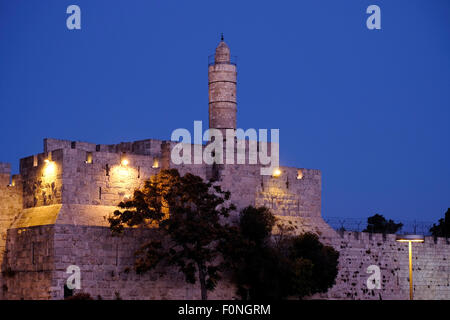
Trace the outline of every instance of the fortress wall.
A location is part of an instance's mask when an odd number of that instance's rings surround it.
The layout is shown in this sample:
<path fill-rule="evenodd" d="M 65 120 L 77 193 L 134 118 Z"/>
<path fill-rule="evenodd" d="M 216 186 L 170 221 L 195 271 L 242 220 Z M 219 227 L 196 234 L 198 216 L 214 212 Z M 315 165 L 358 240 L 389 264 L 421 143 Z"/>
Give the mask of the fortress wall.
<path fill-rule="evenodd" d="M 0 187 L 5 187 L 10 184 L 11 174 L 11 164 L 9 163 L 0 163 Z"/>
<path fill-rule="evenodd" d="M 280 177 L 265 176 L 261 176 L 261 182 L 257 190 L 256 206 L 265 206 L 272 210 L 274 214 L 282 216 L 321 217 L 321 173 L 319 170 L 307 169 L 301 169 L 286 167 L 280 167 L 281 173 Z"/>
<path fill-rule="evenodd" d="M 151 237 L 151 230 L 127 230 L 122 238 L 113 237 L 108 228 L 101 227 L 62 225 L 10 230 L 8 236 L 8 249 L 16 254 L 10 256 L 7 260 L 12 272 L 6 277 L 7 291 L 5 297 L 9 299 L 62 299 L 64 284 L 68 277 L 66 270 L 69 265 L 78 265 L 81 270 L 81 291 L 90 293 L 94 297 L 100 295 L 105 299 L 114 299 L 116 292 L 124 299 L 200 299 L 198 287 L 185 284 L 183 276 L 174 270 L 161 277 L 162 269 L 139 276 L 131 269 L 134 259 L 133 254 L 142 242 Z M 343 237 L 326 238 L 340 253 L 340 268 L 336 285 L 325 294 L 316 295 L 312 298 L 343 299 L 407 299 L 409 290 L 408 275 L 408 255 L 407 244 L 395 242 L 393 235 L 387 235 L 385 240 L 382 235 L 346 232 Z M 428 236 L 424 244 L 414 244 L 413 253 L 415 299 L 450 299 L 449 277 L 450 273 L 450 249 L 444 238 L 436 241 Z M 369 265 L 378 265 L 381 270 L 381 290 L 368 290 L 366 283 L 368 276 L 366 270 Z M 210 295 L 210 299 L 230 299 L 234 297 L 235 291 L 231 283 L 227 279 Z M 55 272 L 51 274 L 52 252 L 54 256 L 54 264 Z M 36 261 L 33 265 L 33 249 Z M 5 261 L 1 269 L 6 270 Z M 52 249 L 52 238 L 54 238 L 54 246 Z"/>
<path fill-rule="evenodd" d="M 80 204 L 110 206 L 115 206 L 120 202 L 131 196 L 136 188 L 143 187 L 145 180 L 156 173 L 161 169 L 152 167 L 156 158 L 141 155 L 127 154 L 125 156 L 129 163 L 126 167 L 121 165 L 121 153 L 95 152 L 92 153 L 92 163 L 86 163 L 86 152 L 78 149 L 64 149 L 64 156 L 63 179 L 64 182 L 63 202 L 69 204 Z"/>
<path fill-rule="evenodd" d="M 260 166 L 254 165 L 225 165 L 220 172 L 221 180 L 220 180 L 222 189 L 231 193 L 231 200 L 237 207 L 237 211 L 241 211 L 244 208 L 250 205 L 255 206 L 255 196 L 257 187 L 260 182 L 259 178 Z"/>
<path fill-rule="evenodd" d="M 22 187 L 19 176 L 14 176 L 12 185 L 9 184 L 11 179 L 10 174 L 11 168 L 9 163 L 0 163 L 0 266 L 4 259 L 6 247 L 7 231 L 10 226 L 19 213 L 22 208 Z M 4 278 L 3 274 L 0 274 L 0 299 L 2 299 L 4 291 Z"/>
<path fill-rule="evenodd" d="M 101 144 L 100 149 L 94 144 L 76 143 L 76 148 L 72 149 L 70 144 L 46 140 L 49 146 L 65 148 L 51 151 L 51 161 L 55 167 L 52 173 L 47 172 L 48 165 L 44 160 L 50 156 L 47 152 L 21 160 L 21 174 L 15 187 L 1 187 L 0 197 L 11 199 L 0 202 L 0 209 L 9 203 L 18 213 L 22 207 L 21 196 L 23 189 L 25 213 L 30 211 L 27 217 L 23 213 L 12 227 L 32 227 L 28 229 L 11 229 L 6 246 L 19 253 L 11 266 L 20 271 L 3 282 L 10 291 L 6 296 L 18 299 L 25 297 L 40 298 L 61 298 L 63 281 L 67 278 L 65 270 L 73 257 L 86 270 L 87 288 L 94 295 L 99 294 L 107 298 L 113 298 L 116 291 L 124 298 L 154 298 L 183 299 L 198 298 L 199 293 L 196 287 L 180 286 L 180 279 L 173 275 L 160 281 L 151 275 L 138 276 L 131 272 L 125 276 L 118 268 L 131 265 L 133 260 L 132 254 L 139 243 L 130 235 L 120 242 L 111 238 L 105 217 L 114 211 L 117 204 L 131 195 L 136 188 L 142 188 L 144 181 L 164 168 L 177 168 L 182 175 L 189 172 L 208 180 L 213 174 L 213 166 L 203 165 L 174 165 L 170 160 L 170 151 L 176 143 L 151 140 L 107 146 Z M 298 233 L 312 231 L 322 236 L 323 241 L 332 245 L 341 252 L 339 273 L 336 285 L 325 294 L 315 298 L 348 299 L 401 299 L 408 298 L 407 245 L 395 242 L 392 236 L 370 235 L 362 233 L 346 233 L 341 237 L 321 219 L 321 174 L 319 170 L 280 167 L 282 174 L 278 177 L 260 175 L 260 165 L 219 165 L 215 168 L 222 188 L 231 192 L 232 200 L 239 210 L 249 205 L 266 205 L 281 222 L 295 227 Z M 433 238 L 427 238 L 426 244 L 414 244 L 416 299 L 450 299 L 449 274 L 449 245 L 440 238 L 435 245 Z M 31 251 L 47 250 L 50 235 L 43 235 L 35 230 L 45 230 L 46 226 L 34 227 L 44 224 L 56 224 L 54 256 L 58 265 L 56 274 L 52 275 L 49 270 L 40 270 L 32 263 L 25 269 L 26 262 L 30 260 Z M 380 265 L 382 276 L 382 290 L 368 290 L 366 269 L 371 264 Z M 29 283 L 41 283 L 46 289 L 26 294 Z M 123 264 L 110 259 L 123 244 Z M 222 298 L 234 294 L 233 290 L 219 290 L 212 295 Z M 86 259 L 97 259 L 104 261 L 91 270 Z M 9 183 L 8 166 L 0 166 L 0 172 Z M 11 214 L 7 217 L 1 215 L 8 225 L 4 230 L 10 225 L 16 214 Z M 122 151 L 129 162 L 128 166 L 121 166 Z M 30 236 L 20 236 L 19 230 L 30 230 Z M 121 275 L 108 278 L 104 275 L 112 271 Z M 92 153 L 92 163 L 86 163 L 88 152 Z M 3 272 L 9 262 L 4 259 Z M 22 189 L 20 185 L 22 178 L 25 182 Z M 153 168 L 156 159 L 158 167 Z"/>
<path fill-rule="evenodd" d="M 146 140 L 145 140 L 133 142 L 132 148 L 132 152 L 136 154 L 145 155 L 157 156 L 161 155 L 162 151 L 162 144 L 166 141 L 152 139 L 148 139 Z"/>
<path fill-rule="evenodd" d="M 62 181 L 63 150 L 56 150 L 49 153 L 44 153 L 29 157 L 20 160 L 20 167 L 21 177 L 23 184 L 23 202 L 24 208 L 29 208 L 57 204 L 61 204 L 62 200 L 62 192 L 63 188 Z M 47 159 L 52 160 L 48 163 L 44 162 Z"/>
<path fill-rule="evenodd" d="M 92 152 L 96 150 L 96 145 L 92 143 L 81 142 L 75 141 L 47 138 L 45 139 L 44 140 L 44 153 L 47 153 L 55 150 L 64 149 L 71 149 L 73 145 L 76 149 L 78 149 Z"/>
<path fill-rule="evenodd" d="M 16 184 L 15 186 L 0 186 L 0 262 L 5 248 L 6 232 L 11 225 L 13 221 L 18 215 L 22 208 L 22 194 L 21 189 L 22 189 L 20 184 Z"/>
<path fill-rule="evenodd" d="M 2 263 L 1 267 L 3 278 L 2 290 L 4 299 L 49 299 L 51 296 L 50 292 L 53 269 L 53 226 L 40 226 L 36 227 L 9 229 L 7 237 L 7 253 Z"/>
<path fill-rule="evenodd" d="M 50 138 L 46 138 L 44 141 L 44 154 L 59 149 L 76 149 L 89 152 L 100 152 L 119 153 L 123 152 L 136 154 L 157 156 L 161 154 L 161 144 L 165 142 L 163 140 L 150 139 L 132 142 L 123 142 L 119 144 L 107 145 L 76 141 L 64 140 Z"/>
<path fill-rule="evenodd" d="M 81 291 L 90 293 L 95 300 L 99 294 L 103 299 L 114 299 L 117 293 L 124 299 L 201 299 L 199 284 L 193 285 L 186 284 L 183 275 L 175 270 L 166 270 L 166 275 L 162 275 L 163 269 L 158 269 L 142 275 L 137 275 L 133 269 L 134 253 L 146 240 L 151 239 L 152 230 L 127 229 L 121 237 L 113 236 L 108 228 L 102 227 L 74 226 L 70 225 L 55 225 L 55 276 L 52 283 L 52 299 L 63 299 L 63 288 L 69 275 L 65 272 L 69 265 L 76 265 L 80 267 L 81 273 Z M 232 299 L 235 291 L 229 282 L 223 282 L 214 292 L 210 293 L 209 299 Z"/>
<path fill-rule="evenodd" d="M 316 295 L 315 298 L 338 299 L 409 299 L 409 280 L 408 243 L 395 242 L 395 235 L 388 235 L 384 238 L 382 234 L 374 234 L 350 232 L 344 232 L 343 236 L 323 239 L 332 245 L 340 252 L 339 271 L 335 285 L 325 294 Z M 413 243 L 413 275 L 414 299 L 450 299 L 450 245 L 442 238 L 438 238 L 435 244 L 434 237 L 426 237 L 425 243 Z M 366 272 L 369 265 L 378 265 L 381 271 L 381 289 L 368 290 L 367 285 L 367 280 L 370 275 Z"/>

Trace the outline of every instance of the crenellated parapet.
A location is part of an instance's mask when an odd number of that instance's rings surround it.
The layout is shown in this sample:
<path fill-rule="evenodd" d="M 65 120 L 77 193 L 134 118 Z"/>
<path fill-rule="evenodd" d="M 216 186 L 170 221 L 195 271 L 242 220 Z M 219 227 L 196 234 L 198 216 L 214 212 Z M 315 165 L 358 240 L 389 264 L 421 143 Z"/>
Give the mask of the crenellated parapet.
<path fill-rule="evenodd" d="M 409 299 L 409 277 L 408 244 L 396 241 L 396 234 L 386 234 L 344 231 L 338 233 L 333 237 L 325 237 L 321 240 L 332 246 L 340 253 L 339 262 L 339 272 L 334 286 L 325 294 L 316 295 L 315 298 L 328 299 L 371 299 L 376 300 Z M 425 237 L 425 241 L 421 243 L 414 243 L 412 248 L 414 299 L 450 299 L 450 240 L 443 238 Z M 373 273 L 374 268 L 380 268 L 380 288 L 368 289 L 367 280 Z"/>

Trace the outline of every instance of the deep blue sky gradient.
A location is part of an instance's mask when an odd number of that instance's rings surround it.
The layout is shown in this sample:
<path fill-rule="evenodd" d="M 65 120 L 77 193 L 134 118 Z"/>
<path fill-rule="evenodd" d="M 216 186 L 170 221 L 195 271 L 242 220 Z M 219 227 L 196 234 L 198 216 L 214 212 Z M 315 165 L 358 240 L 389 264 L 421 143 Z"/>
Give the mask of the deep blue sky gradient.
<path fill-rule="evenodd" d="M 280 128 L 281 165 L 321 169 L 323 176 L 323 216 L 364 217 L 377 213 L 396 219 L 435 221 L 441 217 L 450 204 L 450 0 L 370 0 L 245 1 L 95 0 L 0 0 L 0 161 L 13 163 L 14 172 L 18 172 L 19 158 L 42 152 L 42 139 L 49 137 L 108 144 L 150 138 L 170 139 L 171 131 L 177 128 L 192 128 L 194 119 L 208 123 L 207 56 L 213 53 L 222 31 L 234 55 L 238 55 L 238 127 L 243 128 Z M 66 27 L 66 7 L 71 4 L 80 5 L 82 12 L 82 31 L 69 31 Z M 372 32 L 366 28 L 366 8 L 371 4 L 380 5 L 382 13 L 382 30 Z"/>

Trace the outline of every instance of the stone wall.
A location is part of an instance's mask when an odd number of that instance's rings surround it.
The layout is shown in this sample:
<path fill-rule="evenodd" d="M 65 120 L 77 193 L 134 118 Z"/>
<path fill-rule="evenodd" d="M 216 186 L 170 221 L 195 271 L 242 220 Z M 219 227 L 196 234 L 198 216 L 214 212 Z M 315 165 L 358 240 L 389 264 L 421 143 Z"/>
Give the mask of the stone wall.
<path fill-rule="evenodd" d="M 156 174 L 161 169 L 157 168 L 153 168 L 155 157 L 131 154 L 125 154 L 129 165 L 123 166 L 121 162 L 123 155 L 120 153 L 96 152 L 92 152 L 92 163 L 86 163 L 87 152 L 79 149 L 64 149 L 63 180 L 64 184 L 63 195 L 63 203 L 72 204 L 78 204 L 115 206 L 120 202 L 132 196 L 134 190 L 143 186 L 144 182 L 152 175 Z"/>
<path fill-rule="evenodd" d="M 62 203 L 62 190 L 63 192 L 62 177 L 63 150 L 58 150 L 40 154 L 28 157 L 20 160 L 20 173 L 23 186 L 23 202 L 24 208 L 28 208 L 51 205 Z"/>
<path fill-rule="evenodd" d="M 272 210 L 274 214 L 282 216 L 321 217 L 321 173 L 319 170 L 291 168 L 287 167 L 280 167 L 281 173 L 280 177 L 265 176 L 261 176 L 256 192 L 256 206 L 265 206 Z"/>
<path fill-rule="evenodd" d="M 11 175 L 11 165 L 8 163 L 0 163 L 0 186 L 2 187 L 6 187 L 8 184 L 9 186 Z"/>
<path fill-rule="evenodd" d="M 64 299 L 64 286 L 69 276 L 66 269 L 72 265 L 79 266 L 81 273 L 81 289 L 74 292 L 88 292 L 93 298 L 114 299 L 119 296 L 123 299 L 201 299 L 199 285 L 190 285 L 185 283 L 184 276 L 175 269 L 169 270 L 159 268 L 154 271 L 139 275 L 133 270 L 134 258 L 134 253 L 142 243 L 151 238 L 152 230 L 127 229 L 122 236 L 113 236 L 109 228 L 101 227 L 65 225 L 55 225 L 12 229 L 8 231 L 8 253 L 3 262 L 2 268 L 4 276 L 3 299 L 15 300 L 20 299 Z M 232 299 L 236 291 L 229 281 L 220 283 L 216 290 L 209 295 L 210 299 Z"/>
<path fill-rule="evenodd" d="M 0 260 L 5 247 L 6 232 L 13 222 L 21 210 L 22 208 L 21 185 L 17 185 L 15 186 L 0 186 Z"/>
<path fill-rule="evenodd" d="M 3 263 L 2 270 L 8 270 L 4 276 L 6 286 L 5 299 L 62 299 L 64 295 L 64 285 L 69 276 L 66 272 L 68 265 L 79 265 L 81 272 L 81 291 L 90 293 L 96 299 L 99 295 L 104 299 L 115 299 L 117 295 L 124 299 L 200 299 L 199 285 L 186 285 L 183 275 L 175 270 L 169 270 L 164 274 L 161 268 L 139 276 L 133 271 L 134 253 L 141 243 L 151 238 L 151 230 L 146 231 L 133 229 L 126 230 L 123 236 L 112 236 L 110 230 L 105 227 L 58 225 L 44 226 L 9 230 L 7 248 L 10 253 Z M 340 269 L 335 286 L 325 294 L 314 295 L 313 299 L 368 299 L 372 300 L 409 299 L 408 266 L 408 253 L 407 244 L 395 242 L 395 235 L 383 235 L 346 232 L 341 236 L 323 239 L 334 246 L 340 253 Z M 413 245 L 414 299 L 450 299 L 450 246 L 445 239 L 426 237 L 425 243 Z M 235 297 L 235 289 L 225 274 L 225 279 L 214 292 L 210 293 L 210 299 L 231 299 Z M 366 271 L 369 265 L 378 265 L 381 270 L 381 289 L 368 290 L 367 285 L 368 275 Z"/>
<path fill-rule="evenodd" d="M 332 245 L 340 252 L 339 271 L 335 285 L 325 294 L 318 295 L 314 298 L 335 299 L 381 299 L 385 300 L 396 299 L 409 299 L 409 278 L 408 243 L 395 242 L 395 235 L 387 235 L 350 232 L 345 232 L 339 236 L 323 240 Z M 424 243 L 413 243 L 413 286 L 415 299 L 450 299 L 450 244 L 443 238 L 426 237 Z M 377 265 L 381 271 L 381 289 L 368 290 L 367 281 L 369 275 L 366 268 L 371 265 Z"/>
<path fill-rule="evenodd" d="M 2 262 L 2 270 L 3 280 L 2 291 L 5 299 L 51 299 L 50 289 L 54 270 L 53 256 L 54 258 L 53 239 L 54 237 L 53 226 L 39 226 L 35 227 L 13 229 L 9 229 L 7 236 L 6 254 Z"/>
<path fill-rule="evenodd" d="M 199 285 L 186 285 L 183 275 L 175 270 L 165 270 L 161 268 L 138 276 L 133 269 L 134 259 L 134 252 L 138 249 L 140 244 L 151 238 L 151 230 L 143 230 L 129 229 L 121 236 L 112 236 L 109 228 L 65 225 L 56 225 L 55 230 L 55 276 L 52 283 L 53 299 L 63 299 L 63 287 L 68 277 L 66 270 L 69 265 L 78 265 L 81 270 L 81 291 L 90 293 L 96 299 L 98 295 L 105 299 L 115 299 L 117 294 L 124 299 L 201 299 Z M 233 299 L 234 291 L 230 283 L 222 283 L 215 291 L 210 293 L 210 299 Z"/>
<path fill-rule="evenodd" d="M 22 187 L 19 176 L 15 176 L 11 185 L 10 182 L 10 164 L 0 163 L 0 266 L 4 258 L 6 247 L 7 231 L 22 208 Z M 0 300 L 3 296 L 4 286 L 3 274 L 0 274 Z"/>
<path fill-rule="evenodd" d="M 162 145 L 165 141 L 154 139 L 149 139 L 132 142 L 123 142 L 119 144 L 107 145 L 76 141 L 63 140 L 50 138 L 46 138 L 44 141 L 44 154 L 55 150 L 64 149 L 76 149 L 89 152 L 101 152 L 118 153 L 123 152 L 144 155 L 151 155 L 153 156 L 161 154 L 161 149 Z"/>

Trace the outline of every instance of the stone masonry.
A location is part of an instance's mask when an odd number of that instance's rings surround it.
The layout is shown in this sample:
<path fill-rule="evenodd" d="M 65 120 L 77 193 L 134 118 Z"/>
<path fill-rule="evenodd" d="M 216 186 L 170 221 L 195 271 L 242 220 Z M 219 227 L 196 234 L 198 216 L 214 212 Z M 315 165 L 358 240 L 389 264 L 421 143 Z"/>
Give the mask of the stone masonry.
<path fill-rule="evenodd" d="M 119 295 L 124 299 L 200 299 L 199 287 L 185 284 L 183 276 L 175 271 L 163 274 L 161 269 L 139 276 L 133 270 L 133 254 L 142 242 L 152 237 L 152 230 L 127 229 L 122 236 L 112 236 L 106 218 L 111 215 L 120 201 L 127 199 L 151 176 L 166 168 L 176 168 L 183 174 L 190 172 L 205 179 L 216 178 L 223 188 L 231 192 L 232 200 L 239 210 L 249 205 L 269 207 L 281 222 L 295 226 L 298 233 L 309 231 L 317 233 L 325 243 L 332 245 L 340 252 L 340 271 L 334 287 L 325 294 L 312 297 L 322 299 L 407 299 L 408 291 L 407 245 L 395 242 L 393 236 L 370 235 L 362 233 L 337 233 L 321 218 L 321 171 L 313 169 L 280 167 L 280 176 L 264 176 L 260 174 L 261 164 L 225 164 L 217 165 L 195 164 L 173 164 L 170 155 L 177 142 L 150 139 L 110 145 L 52 139 L 45 139 L 43 153 L 20 159 L 20 174 L 11 177 L 10 164 L 0 164 L 0 299 L 63 299 L 68 266 L 75 265 L 81 268 L 81 291 L 90 293 L 94 298 L 113 299 Z M 416 299 L 450 299 L 450 245 L 443 239 L 427 238 L 424 244 L 414 244 L 415 283 Z M 228 46 L 222 41 L 217 48 L 214 63 L 209 65 L 210 127 L 218 129 L 236 129 L 236 65 L 232 63 Z M 373 264 L 380 266 L 382 274 L 382 290 L 368 290 L 366 284 L 366 268 Z M 209 295 L 213 299 L 235 299 L 235 290 L 230 281 L 222 281 L 217 289 Z M 246 160 L 256 150 L 246 152 Z M 128 161 L 127 165 L 121 164 L 124 159 Z"/>

